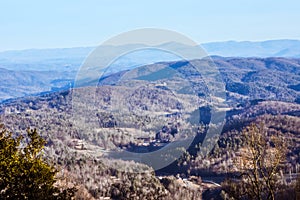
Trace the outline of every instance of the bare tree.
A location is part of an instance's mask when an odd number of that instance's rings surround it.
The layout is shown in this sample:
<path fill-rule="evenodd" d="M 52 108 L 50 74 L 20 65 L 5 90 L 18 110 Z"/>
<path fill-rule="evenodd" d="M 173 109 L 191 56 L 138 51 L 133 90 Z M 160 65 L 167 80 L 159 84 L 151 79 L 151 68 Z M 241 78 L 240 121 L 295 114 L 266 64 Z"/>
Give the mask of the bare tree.
<path fill-rule="evenodd" d="M 225 181 L 223 184 L 225 191 L 231 198 L 236 199 L 275 199 L 276 192 L 280 190 L 280 171 L 284 164 L 287 150 L 284 138 L 277 135 L 268 136 L 263 124 L 258 125 L 252 124 L 241 133 L 245 143 L 244 147 L 240 149 L 240 155 L 235 160 L 235 165 L 238 175 L 234 178 Z"/>

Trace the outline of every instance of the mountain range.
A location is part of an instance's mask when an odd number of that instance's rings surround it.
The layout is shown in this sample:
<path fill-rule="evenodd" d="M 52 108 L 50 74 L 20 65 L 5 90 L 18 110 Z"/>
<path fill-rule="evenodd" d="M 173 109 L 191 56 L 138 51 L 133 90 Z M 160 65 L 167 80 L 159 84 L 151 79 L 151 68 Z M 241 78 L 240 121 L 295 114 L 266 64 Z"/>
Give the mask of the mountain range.
<path fill-rule="evenodd" d="M 253 42 L 247 41 L 243 41 L 239 42 L 235 41 L 220 42 L 206 43 L 202 45 L 204 49 L 208 52 L 209 55 L 217 55 L 225 57 L 289 57 L 300 58 L 300 40 L 267 40 L 269 41 Z"/>
<path fill-rule="evenodd" d="M 211 56 L 212 60 L 206 57 L 195 60 L 181 60 L 171 55 L 153 51 L 145 51 L 126 57 L 122 56 L 111 65 L 101 77 L 83 79 L 81 87 L 74 87 L 80 64 L 93 48 L 13 51 L 1 53 L 0 78 L 0 122 L 17 135 L 23 134 L 28 127 L 37 129 L 41 135 L 47 142 L 44 153 L 53 163 L 57 164 L 71 183 L 78 185 L 77 199 L 121 199 L 122 195 L 142 199 L 154 198 L 171 199 L 177 195 L 178 199 L 208 199 L 220 199 L 222 187 L 225 179 L 232 175 L 230 169 L 238 170 L 236 160 L 242 160 L 245 150 L 242 132 L 251 123 L 260 124 L 271 146 L 275 145 L 271 139 L 275 137 L 283 141 L 288 141 L 286 159 L 280 180 L 292 183 L 286 186 L 293 189 L 294 180 L 290 174 L 299 172 L 300 166 L 300 58 L 296 56 L 298 46 L 289 46 L 290 41 L 270 44 L 266 43 L 254 44 L 246 50 L 241 50 L 246 43 L 231 42 L 215 45 L 209 52 L 220 52 L 222 46 L 229 57 Z M 183 153 L 182 148 L 188 141 L 192 142 Z M 279 51 L 284 53 L 285 57 L 277 57 Z M 114 47 L 102 47 L 107 50 L 114 50 Z M 216 66 L 216 71 L 208 66 Z M 140 169 L 144 173 L 134 173 Z M 233 45 L 239 45 L 235 51 Z M 139 153 L 134 158 L 132 153 Z M 265 47 L 265 58 L 262 53 Z M 181 46 L 174 43 L 168 45 Z M 219 98 L 214 94 L 221 94 Z"/>
<path fill-rule="evenodd" d="M 85 59 L 96 47 L 78 47 L 74 48 L 44 49 L 32 49 L 0 52 L 0 68 L 4 68 L 12 70 L 34 70 L 45 71 L 54 70 L 56 71 L 77 70 Z M 224 57 L 285 57 L 300 58 L 300 40 L 284 40 L 271 40 L 258 42 L 242 41 L 241 42 L 237 41 L 215 42 L 201 44 L 208 55 L 212 56 L 214 55 Z M 163 56 L 160 54 L 155 54 L 150 57 L 156 61 L 164 61 L 177 60 L 174 56 Z M 129 64 L 135 65 L 138 63 L 145 64 L 149 64 L 149 59 L 142 58 L 143 63 L 139 60 Z M 172 45 L 176 48 L 184 48 L 180 44 L 174 42 L 162 45 Z M 102 46 L 103 50 L 111 50 L 114 46 Z M 149 54 L 149 50 L 139 55 Z M 136 45 L 143 47 L 143 45 Z M 126 48 L 126 44 L 125 46 L 122 48 Z"/>
<path fill-rule="evenodd" d="M 72 87 L 73 83 L 76 78 L 76 74 L 87 57 L 96 47 L 79 47 L 77 48 L 49 49 L 33 49 L 25 50 L 0 52 L 0 71 L 3 78 L 0 81 L 0 101 L 49 91 L 56 91 Z M 300 40 L 271 40 L 260 42 L 238 42 L 234 41 L 207 43 L 201 45 L 221 69 L 227 72 L 232 71 L 232 74 L 236 74 L 245 75 L 243 70 L 248 70 L 249 76 L 259 76 L 261 80 L 269 80 L 274 82 L 274 77 L 269 77 L 269 75 L 274 73 L 282 77 L 287 77 L 286 86 L 290 85 L 288 89 L 293 92 L 299 90 L 298 79 L 299 72 L 300 44 Z M 173 54 L 151 49 L 139 51 L 133 52 L 120 57 L 111 64 L 106 72 L 114 73 L 135 68 L 136 67 L 162 62 L 170 62 L 179 61 L 181 58 Z M 245 78 L 240 80 L 228 82 L 227 85 L 229 89 L 233 87 L 244 87 L 242 94 L 249 90 L 247 80 L 249 79 Z M 271 90 L 278 90 L 278 86 L 283 84 L 279 81 L 274 85 L 264 86 L 261 94 L 269 94 Z M 127 48 L 125 45 L 120 47 L 110 46 L 97 47 L 106 52 Z M 173 43 L 162 44 L 158 47 L 172 46 L 172 49 L 182 49 L 186 47 L 173 41 Z M 297 95 L 293 94 L 286 97 L 293 101 L 297 99 Z M 143 48 L 144 46 L 136 43 L 136 47 Z M 228 57 L 238 57 L 236 59 Z M 228 74 L 227 76 L 233 76 Z"/>

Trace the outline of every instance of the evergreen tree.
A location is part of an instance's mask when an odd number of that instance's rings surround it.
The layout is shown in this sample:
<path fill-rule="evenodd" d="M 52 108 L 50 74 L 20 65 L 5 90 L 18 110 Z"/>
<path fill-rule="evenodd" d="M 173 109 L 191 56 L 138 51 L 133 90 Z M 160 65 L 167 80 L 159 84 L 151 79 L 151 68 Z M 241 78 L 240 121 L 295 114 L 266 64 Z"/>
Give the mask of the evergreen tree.
<path fill-rule="evenodd" d="M 1 130 L 0 133 L 0 199 L 72 199 L 75 192 L 75 188 L 67 188 L 63 189 L 55 186 L 57 170 L 43 159 L 42 155 L 42 151 L 46 142 L 35 130 L 27 129 L 27 136 L 16 136 L 4 129 L 3 125 L 0 125 Z"/>

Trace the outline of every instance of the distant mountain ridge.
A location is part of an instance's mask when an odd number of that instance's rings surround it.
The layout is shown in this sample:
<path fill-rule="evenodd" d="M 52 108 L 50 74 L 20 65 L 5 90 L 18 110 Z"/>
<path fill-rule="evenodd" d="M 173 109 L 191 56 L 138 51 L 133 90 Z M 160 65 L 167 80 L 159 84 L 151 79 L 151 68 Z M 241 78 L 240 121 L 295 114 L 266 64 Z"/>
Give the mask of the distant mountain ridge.
<path fill-rule="evenodd" d="M 300 58 L 300 40 L 269 40 L 267 41 L 255 42 L 243 41 L 239 42 L 235 41 L 221 42 L 206 43 L 202 45 L 209 55 L 216 55 L 226 57 L 289 57 Z"/>
<path fill-rule="evenodd" d="M 286 97 L 283 100 L 300 102 L 299 91 L 299 86 L 300 44 L 300 40 L 272 40 L 260 42 L 237 42 L 233 41 L 223 42 L 207 43 L 202 45 L 211 56 L 223 75 L 227 84 L 227 90 L 234 94 L 237 99 L 239 94 L 246 96 L 250 94 L 258 98 L 260 95 L 271 97 L 276 99 L 278 95 Z M 0 52 L 0 71 L 2 78 L 0 81 L 0 102 L 12 98 L 16 98 L 48 91 L 57 91 L 66 89 L 72 87 L 74 81 L 77 73 L 85 59 L 96 47 L 79 47 L 77 48 L 49 49 L 34 49 L 15 51 Z M 115 73 L 132 69 L 137 67 L 162 62 L 178 62 L 178 57 L 159 51 L 147 50 L 145 51 L 138 51 L 127 56 L 122 56 L 110 66 L 107 72 Z M 170 46 L 174 49 L 179 48 L 186 48 L 186 46 L 174 42 L 161 45 L 160 47 Z M 113 51 L 119 47 L 109 46 L 102 46 L 103 50 Z M 136 44 L 137 47 L 144 47 L 140 44 Z M 122 46 L 118 48 L 126 48 L 126 46 Z"/>
<path fill-rule="evenodd" d="M 84 61 L 87 56 L 96 48 L 94 47 L 75 47 L 73 48 L 43 49 L 32 49 L 0 52 L 0 68 L 4 68 L 12 70 L 37 70 L 41 71 L 56 70 L 69 71 L 78 70 L 78 69 Z M 300 58 L 300 40 L 289 40 L 285 39 L 283 40 L 272 40 L 256 42 L 244 41 L 235 41 L 217 42 L 205 43 L 201 45 L 206 51 L 210 55 L 226 57 L 279 57 Z M 175 48 L 185 48 L 180 44 L 175 42 L 161 45 L 171 45 Z M 111 50 L 114 46 L 103 46 L 104 50 L 106 49 Z M 143 45 L 136 44 L 142 47 Z M 165 61 L 171 61 L 170 59 Z M 134 65 L 136 63 L 130 63 Z"/>

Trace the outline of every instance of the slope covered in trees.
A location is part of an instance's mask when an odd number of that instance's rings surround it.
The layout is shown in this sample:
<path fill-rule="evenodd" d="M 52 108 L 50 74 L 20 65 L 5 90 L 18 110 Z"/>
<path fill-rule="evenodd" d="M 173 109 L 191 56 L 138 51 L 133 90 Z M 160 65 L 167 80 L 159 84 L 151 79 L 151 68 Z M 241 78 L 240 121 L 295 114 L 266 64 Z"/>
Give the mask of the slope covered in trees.
<path fill-rule="evenodd" d="M 102 78 L 96 90 L 90 87 L 86 87 L 60 92 L 46 94 L 9 101 L 0 105 L 0 118 L 7 128 L 17 135 L 23 134 L 28 127 L 37 128 L 46 142 L 44 151 L 47 158 L 52 160 L 69 179 L 69 181 L 78 185 L 77 197 L 87 199 L 105 197 L 134 199 L 151 197 L 167 199 L 178 198 L 199 199 L 202 193 L 205 198 L 210 192 L 221 193 L 222 187 L 211 184 L 206 180 L 220 183 L 230 176 L 243 171 L 236 166 L 235 161 L 245 156 L 246 143 L 242 135 L 244 129 L 251 123 L 264 124 L 264 129 L 268 142 L 272 138 L 283 138 L 288 144 L 286 150 L 286 161 L 282 170 L 281 180 L 286 182 L 286 186 L 292 188 L 295 181 L 295 177 L 289 178 L 286 174 L 299 173 L 300 130 L 299 119 L 300 105 L 294 102 L 299 93 L 288 85 L 298 85 L 298 61 L 275 58 L 269 59 L 241 59 L 230 58 L 216 60 L 227 87 L 226 121 L 219 139 L 209 155 L 199 155 L 199 145 L 205 127 L 199 127 L 195 132 L 199 140 L 183 154 L 181 158 L 163 170 L 154 172 L 152 168 L 136 161 L 114 159 L 110 156 L 112 151 L 125 150 L 141 153 L 150 152 L 174 141 L 179 141 L 187 135 L 178 134 L 188 125 L 183 119 L 205 118 L 201 121 L 207 125 L 210 109 L 199 109 L 194 107 L 197 100 L 204 104 L 207 88 L 202 85 L 195 87 L 199 91 L 199 96 L 189 96 L 184 93 L 177 97 L 165 87 L 164 83 L 154 84 L 149 87 L 138 87 L 138 89 L 124 85 L 108 84 L 118 81 L 120 73 Z M 75 90 L 81 90 L 86 100 L 78 103 L 74 113 L 74 103 L 72 98 Z M 192 76 L 193 72 L 189 62 L 181 62 L 180 67 L 186 77 Z M 266 88 L 269 80 L 276 90 Z M 171 63 L 160 63 L 161 66 L 176 66 Z M 134 173 L 136 169 L 143 169 L 144 173 L 140 174 Z M 125 105 L 129 112 L 119 112 Z M 181 113 L 183 107 L 189 108 L 189 112 Z M 165 126 L 161 126 L 161 119 L 167 120 Z M 74 115 L 80 118 L 74 124 Z M 152 111 L 151 115 L 140 115 Z M 288 72 L 289 76 L 284 76 L 284 71 Z M 153 118 L 153 114 L 163 117 Z M 200 81 L 195 79 L 191 81 Z"/>

